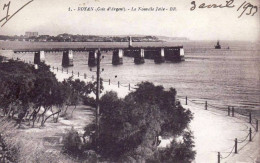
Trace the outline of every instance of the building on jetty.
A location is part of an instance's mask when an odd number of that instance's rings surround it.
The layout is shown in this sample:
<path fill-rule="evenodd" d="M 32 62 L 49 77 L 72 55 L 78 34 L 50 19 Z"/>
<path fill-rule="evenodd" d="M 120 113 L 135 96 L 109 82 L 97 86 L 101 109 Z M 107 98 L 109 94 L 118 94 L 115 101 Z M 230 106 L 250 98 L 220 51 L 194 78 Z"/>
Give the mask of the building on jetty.
<path fill-rule="evenodd" d="M 144 59 L 154 59 L 154 62 L 157 63 L 161 63 L 166 61 L 175 62 L 180 62 L 185 60 L 184 51 L 183 47 L 181 46 L 178 46 L 174 47 L 153 47 L 143 48 L 143 53 Z M 136 53 L 140 52 L 137 50 L 141 48 L 132 48 L 130 49 L 126 49 L 124 53 L 124 56 L 137 58 L 135 57 L 141 57 Z"/>

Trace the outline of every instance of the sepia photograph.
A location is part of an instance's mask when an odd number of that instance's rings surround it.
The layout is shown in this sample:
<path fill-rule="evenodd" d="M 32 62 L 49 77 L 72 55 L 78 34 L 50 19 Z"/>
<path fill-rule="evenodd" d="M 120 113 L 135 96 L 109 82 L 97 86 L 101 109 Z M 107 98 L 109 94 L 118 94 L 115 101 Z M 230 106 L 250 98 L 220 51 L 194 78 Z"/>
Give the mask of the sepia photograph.
<path fill-rule="evenodd" d="M 259 131 L 260 109 L 260 0 L 0 0 L 0 163 L 260 163 L 260 136 Z"/>

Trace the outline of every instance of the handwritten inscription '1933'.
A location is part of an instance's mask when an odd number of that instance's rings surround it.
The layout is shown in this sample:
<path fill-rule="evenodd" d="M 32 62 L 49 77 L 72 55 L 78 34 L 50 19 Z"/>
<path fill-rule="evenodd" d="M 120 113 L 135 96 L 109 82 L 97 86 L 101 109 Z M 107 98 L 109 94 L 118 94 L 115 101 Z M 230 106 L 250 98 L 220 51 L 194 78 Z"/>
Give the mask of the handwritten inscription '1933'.
<path fill-rule="evenodd" d="M 240 18 L 246 11 L 246 15 L 250 15 L 253 16 L 257 13 L 258 9 L 258 7 L 251 4 L 251 3 L 244 1 L 244 3 L 243 3 L 238 7 L 237 11 L 242 10 L 242 13 L 237 17 Z M 234 0 L 228 0 L 230 1 L 226 1 L 225 4 L 209 4 L 201 3 L 198 8 L 201 9 L 202 9 L 209 8 L 207 9 L 214 8 L 233 8 L 236 6 L 232 3 L 234 3 Z M 191 11 L 195 10 L 197 6 L 195 1 L 193 1 L 191 2 L 192 6 L 190 9 Z"/>

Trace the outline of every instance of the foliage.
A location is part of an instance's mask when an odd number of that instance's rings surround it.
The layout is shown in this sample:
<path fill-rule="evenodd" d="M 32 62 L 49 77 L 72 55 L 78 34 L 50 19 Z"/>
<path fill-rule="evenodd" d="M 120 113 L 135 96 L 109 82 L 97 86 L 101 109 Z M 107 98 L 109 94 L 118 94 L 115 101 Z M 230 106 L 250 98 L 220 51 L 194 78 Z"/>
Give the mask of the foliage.
<path fill-rule="evenodd" d="M 33 73 L 34 73 L 34 70 L 32 66 L 24 64 L 24 63 L 17 61 L 10 60 L 9 62 L 4 62 L 0 64 L 0 77 L 1 75 L 0 82 L 0 107 L 4 108 L 4 113 L 8 114 L 7 113 L 7 112 L 11 113 L 11 111 L 16 112 L 23 113 L 27 110 L 30 103 L 32 102 L 30 96 L 31 98 L 31 92 L 34 88 L 34 82 L 36 78 Z M 9 111 L 5 109 L 9 106 L 11 107 Z"/>
<path fill-rule="evenodd" d="M 39 65 L 39 69 L 34 69 L 34 74 L 36 78 L 34 82 L 34 88 L 31 92 L 30 100 L 31 99 L 32 100 L 33 108 L 33 112 L 37 114 L 38 114 L 41 108 L 43 108 L 43 113 L 39 114 L 39 119 L 42 118 L 41 122 L 41 126 L 43 126 L 46 121 L 49 117 L 45 117 L 45 113 L 50 110 L 53 106 L 62 107 L 67 99 L 67 95 L 63 88 L 65 87 L 56 79 L 55 74 L 54 74 L 50 71 L 50 67 L 44 64 L 45 63 L 40 63 Z M 36 119 L 34 115 L 33 120 L 33 126 Z"/>
<path fill-rule="evenodd" d="M 57 122 L 59 115 L 66 105 L 77 105 L 82 102 L 83 98 L 87 99 L 89 94 L 92 93 L 95 87 L 95 83 L 85 83 L 79 80 L 74 80 L 70 79 L 60 82 L 56 79 L 55 74 L 50 71 L 50 67 L 41 62 L 36 70 L 33 65 L 27 64 L 20 61 L 9 60 L 5 62 L 0 62 L 0 110 L 1 116 L 8 117 L 7 120 L 12 122 L 12 127 L 8 126 L 8 129 L 3 127 L 0 118 L 0 150 L 5 146 L 6 153 L 9 160 L 13 160 L 13 162 L 54 162 L 63 161 L 55 154 L 51 153 L 43 147 L 38 148 L 38 139 L 24 144 L 31 138 L 24 138 L 24 142 L 22 137 L 16 132 L 6 135 L 4 131 L 11 131 L 11 128 L 15 129 L 14 126 L 18 124 L 20 126 L 22 121 L 29 122 L 29 127 L 31 122 L 33 122 L 32 127 L 34 127 L 35 122 L 41 122 L 41 127 L 51 117 L 53 117 L 54 122 Z M 74 130 L 69 133 L 64 142 L 66 149 L 72 149 L 72 151 L 82 151 L 80 147 L 82 144 L 78 133 Z M 94 151 L 85 151 L 84 156 L 88 157 L 87 160 L 96 160 L 97 156 Z M 17 124 L 13 124 L 15 121 L 8 119 L 10 118 L 16 120 Z M 28 157 L 23 157 L 20 155 L 25 155 Z M 57 115 L 56 121 L 54 115 Z M 93 103 L 93 99 L 90 98 L 92 103 Z M 45 114 L 48 112 L 52 114 Z"/>
<path fill-rule="evenodd" d="M 96 100 L 92 97 L 87 97 L 89 96 L 83 98 L 83 104 L 86 105 L 93 107 L 96 107 Z"/>
<path fill-rule="evenodd" d="M 62 86 L 57 80 L 55 76 L 56 75 L 49 71 L 49 66 L 48 66 L 44 64 L 40 64 L 39 67 L 41 67 L 37 70 L 35 70 L 36 78 L 35 82 L 34 83 L 35 88 L 32 93 L 32 96 L 33 102 L 37 108 L 42 106 L 46 108 L 55 105 L 59 106 L 62 105 L 65 99 L 63 98 L 64 92 L 61 91 L 63 91 Z"/>
<path fill-rule="evenodd" d="M 108 92 L 101 98 L 100 107 L 100 125 L 99 136 L 96 137 L 99 148 L 95 148 L 94 150 L 103 157 L 111 161 L 127 161 L 132 160 L 139 161 L 143 161 L 155 158 L 155 153 L 158 152 L 158 146 L 160 143 L 159 136 L 177 138 L 175 137 L 182 136 L 185 138 L 183 143 L 179 143 L 174 140 L 173 148 L 170 150 L 174 153 L 185 151 L 192 154 L 182 156 L 182 155 L 171 158 L 174 159 L 182 159 L 191 160 L 194 158 L 192 148 L 192 137 L 188 137 L 184 132 L 192 118 L 192 115 L 190 111 L 183 108 L 176 100 L 176 90 L 172 88 L 167 91 L 161 86 L 155 86 L 151 83 L 147 82 L 143 82 L 138 85 L 137 90 L 128 94 L 124 99 L 119 99 L 115 92 Z"/>
<path fill-rule="evenodd" d="M 89 87 L 93 90 L 91 91 L 96 95 L 97 82 L 95 82 L 97 81 L 93 82 L 93 85 L 91 82 Z M 103 83 L 103 79 L 101 77 L 100 80 L 100 95 L 104 89 Z"/>
<path fill-rule="evenodd" d="M 71 77 L 69 78 L 64 80 L 62 83 L 64 87 L 64 91 L 65 90 L 67 99 L 65 103 L 66 103 L 67 106 L 74 106 L 74 110 L 72 112 L 77 108 L 75 107 L 89 98 L 88 95 L 95 90 L 95 86 L 94 84 L 90 82 L 86 84 L 84 81 L 80 81 L 79 79 L 72 80 L 74 79 Z M 66 113 L 67 109 L 66 111 L 65 109 L 65 115 Z"/>
<path fill-rule="evenodd" d="M 37 117 L 39 122 L 41 117 L 41 126 L 45 125 L 44 124 L 50 116 L 46 117 L 45 114 L 49 111 L 53 111 L 52 107 L 58 107 L 57 111 L 52 113 L 53 117 L 56 113 L 59 117 L 62 108 L 66 105 L 72 105 L 76 107 L 82 100 L 83 97 L 87 97 L 89 93 L 93 91 L 94 86 L 91 82 L 86 85 L 83 81 L 70 79 L 63 81 L 65 82 L 60 82 L 56 79 L 55 74 L 50 71 L 50 67 L 42 63 L 38 64 L 39 69 L 35 69 L 33 65 L 26 64 L 20 61 L 10 60 L 6 62 L 0 62 L 0 91 L 0 107 L 3 111 L 4 115 L 13 118 L 18 118 L 17 122 L 20 124 L 23 119 L 28 118 L 28 120 L 33 122 L 33 128 Z"/>
<path fill-rule="evenodd" d="M 78 132 L 72 127 L 70 131 L 69 129 L 63 136 L 63 152 L 70 155 L 71 156 L 76 159 L 76 162 L 87 162 L 85 163 L 92 162 L 97 162 L 98 158 L 100 157 L 95 151 L 91 150 L 86 146 L 85 142 L 83 142 L 81 137 L 80 137 Z"/>
<path fill-rule="evenodd" d="M 0 156 L 0 162 L 18 162 L 19 157 L 19 153 L 20 147 L 19 145 L 14 138 L 19 133 L 14 129 L 13 125 L 14 126 L 13 122 L 11 122 L 5 119 L 5 118 L 1 118 L 3 119 L 0 119 Z"/>
<path fill-rule="evenodd" d="M 192 135 L 186 132 L 188 125 L 192 118 L 191 112 L 183 108 L 176 100 L 176 90 L 172 88 L 168 90 L 164 90 L 163 86 L 156 86 L 148 82 L 143 82 L 138 85 L 138 89 L 128 94 L 124 99 L 120 99 L 115 92 L 108 92 L 101 98 L 100 105 L 100 129 L 98 134 L 96 130 L 97 126 L 93 125 L 85 127 L 85 130 L 91 141 L 84 147 L 78 133 L 73 128 L 64 138 L 64 149 L 67 153 L 85 155 L 86 150 L 91 151 L 89 156 L 95 160 L 99 154 L 103 158 L 110 161 L 122 162 L 127 161 L 134 162 L 151 160 L 165 162 L 179 161 L 184 160 L 189 163 L 193 158 L 195 154 L 192 150 L 193 146 Z M 35 69 L 32 65 L 26 64 L 19 61 L 11 60 L 7 62 L 0 62 L 0 107 L 3 111 L 4 115 L 10 117 L 18 119 L 19 125 L 22 120 L 26 118 L 34 123 L 38 117 L 38 121 L 42 118 L 41 125 L 43 126 L 46 121 L 50 116 L 46 117 L 45 113 L 55 107 L 61 108 L 56 112 L 51 115 L 58 114 L 65 105 L 71 105 L 76 106 L 82 102 L 94 103 L 93 99 L 86 98 L 91 92 L 95 93 L 96 83 L 85 83 L 79 80 L 74 80 L 70 78 L 62 82 L 58 82 L 54 74 L 49 71 L 49 66 L 43 64 L 39 64 L 39 69 Z M 170 147 L 164 150 L 157 150 L 160 143 L 159 136 L 168 137 L 183 137 L 183 142 L 178 142 L 174 139 Z"/>
<path fill-rule="evenodd" d="M 170 146 L 167 147 L 163 149 L 158 150 L 158 151 L 159 152 L 155 153 L 154 158 L 149 160 L 148 162 L 161 163 L 188 163 L 192 162 L 195 157 L 196 152 L 192 150 L 195 145 L 194 146 L 193 136 L 190 130 L 183 133 L 182 140 L 181 142 L 172 141 L 170 145 Z"/>
<path fill-rule="evenodd" d="M 6 58 L 6 57 L 0 55 L 0 62 L 3 62 Z"/>
<path fill-rule="evenodd" d="M 73 128 L 70 128 L 72 129 L 68 131 L 63 137 L 63 148 L 64 152 L 75 156 L 81 155 L 82 150 L 81 149 L 83 144 L 82 143 L 79 135 L 77 131 Z"/>

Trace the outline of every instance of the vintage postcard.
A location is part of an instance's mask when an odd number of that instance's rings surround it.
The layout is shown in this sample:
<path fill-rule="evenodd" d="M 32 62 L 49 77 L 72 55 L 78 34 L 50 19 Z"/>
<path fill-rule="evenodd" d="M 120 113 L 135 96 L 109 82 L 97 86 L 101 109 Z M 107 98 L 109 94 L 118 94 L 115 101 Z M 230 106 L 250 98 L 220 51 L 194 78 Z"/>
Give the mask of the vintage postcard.
<path fill-rule="evenodd" d="M 255 0 L 0 0 L 0 163 L 24 163 L 31 162 L 52 163 L 91 162 L 132 163 L 228 163 L 249 162 L 260 163 L 260 140 L 259 129 L 260 109 L 260 0 Z"/>

